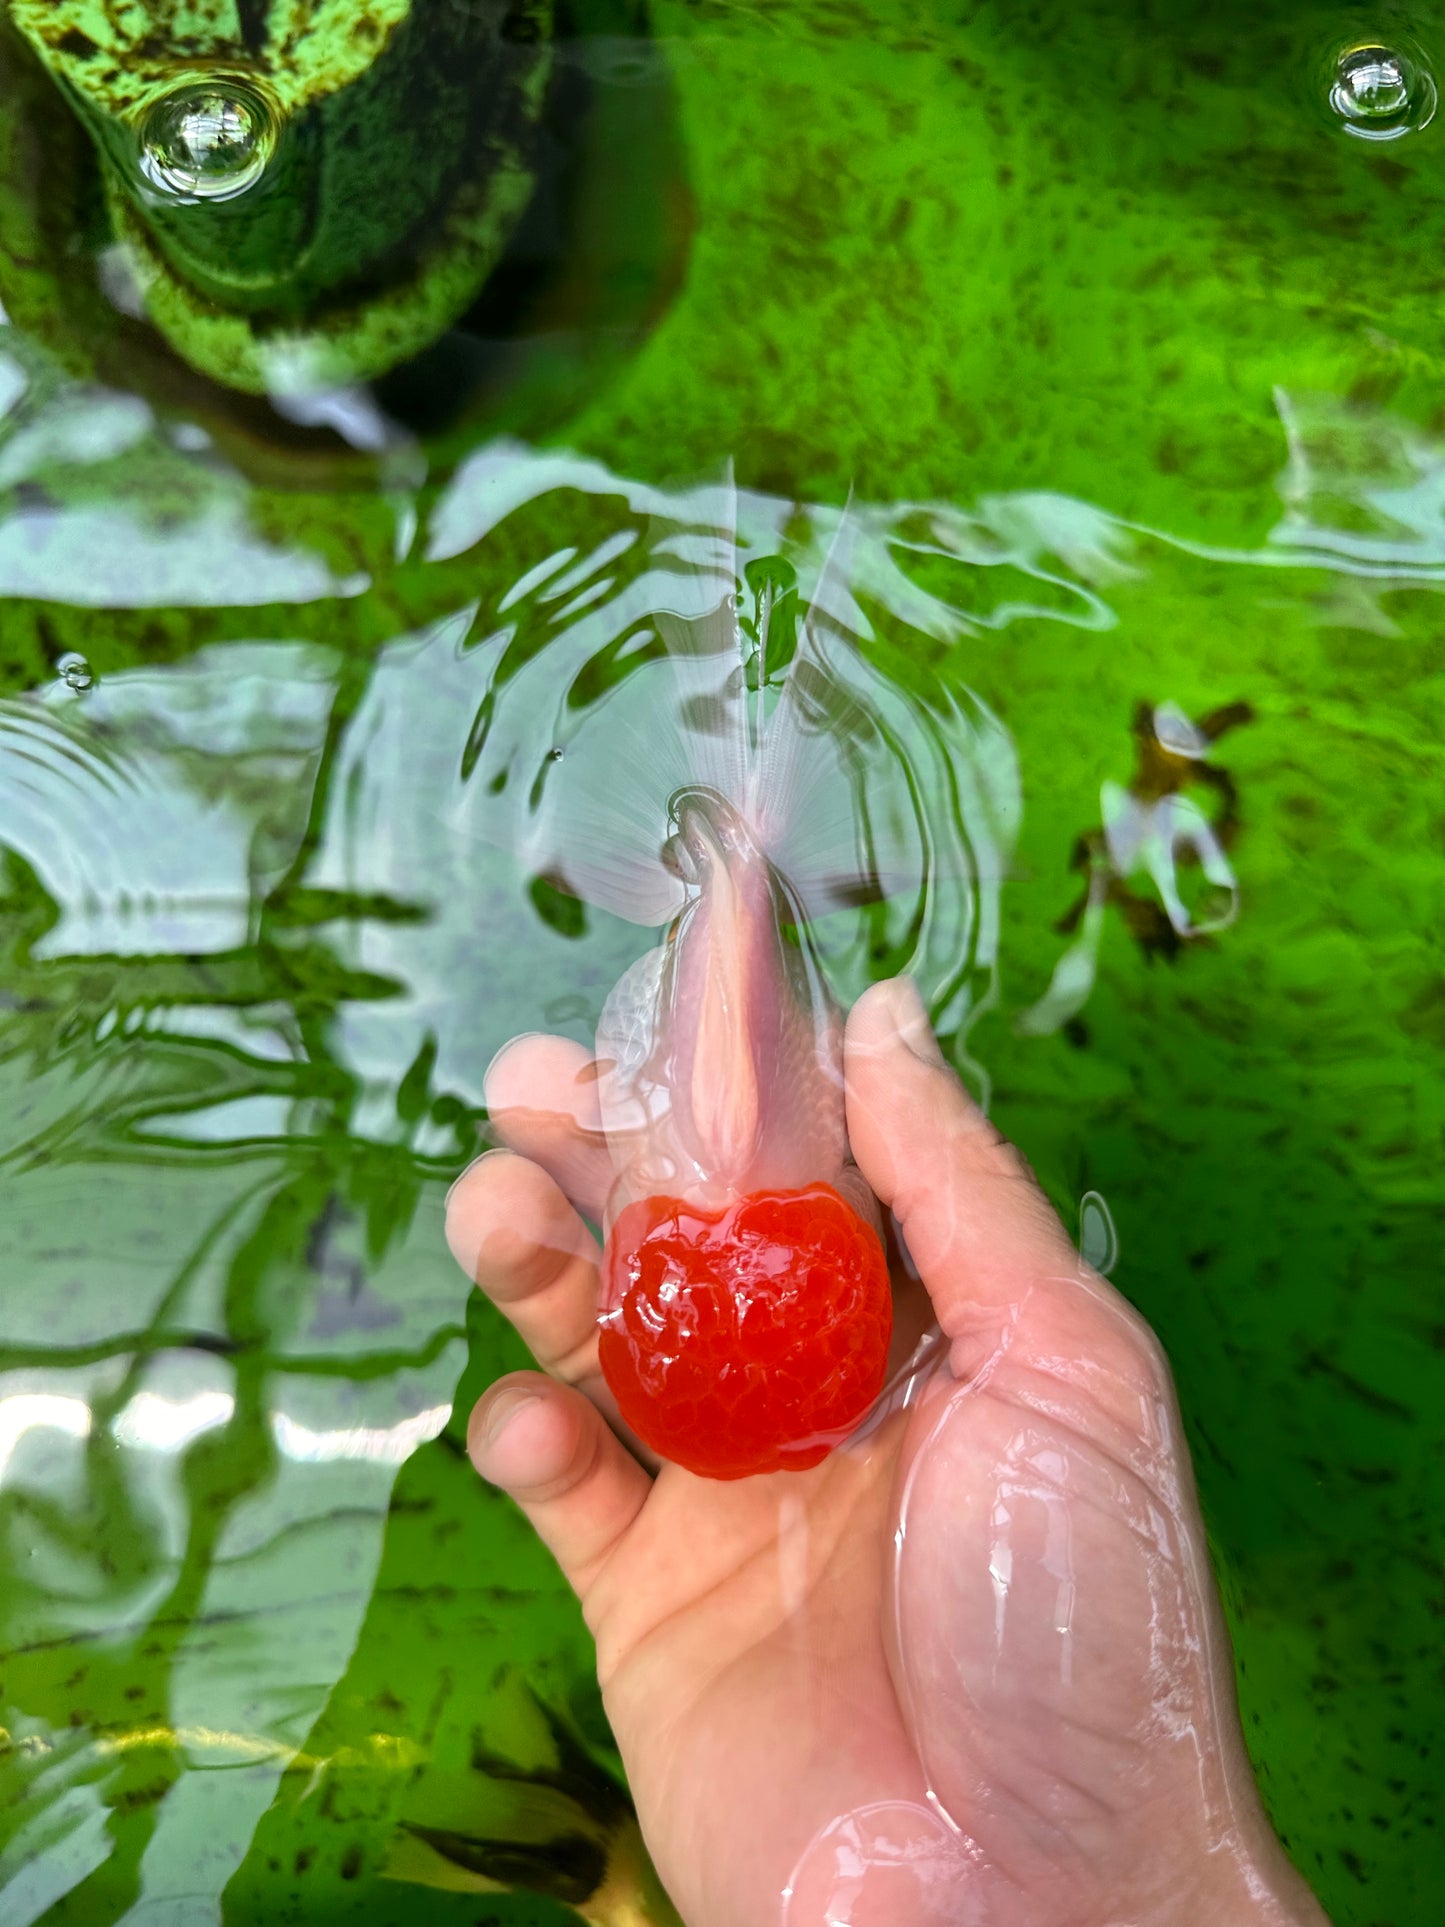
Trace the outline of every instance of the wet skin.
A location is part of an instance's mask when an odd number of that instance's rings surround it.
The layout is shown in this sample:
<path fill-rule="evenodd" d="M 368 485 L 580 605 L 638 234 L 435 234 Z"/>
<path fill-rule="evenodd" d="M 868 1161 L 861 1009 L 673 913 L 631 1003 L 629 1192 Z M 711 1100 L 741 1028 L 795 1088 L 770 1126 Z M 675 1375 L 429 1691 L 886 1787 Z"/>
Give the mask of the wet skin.
<path fill-rule="evenodd" d="M 851 1013 L 846 1046 L 848 1133 L 863 1176 L 894 1214 L 922 1284 L 898 1278 L 900 1328 L 916 1335 L 931 1313 L 944 1335 L 897 1410 L 815 1470 L 720 1484 L 640 1461 L 617 1434 L 596 1359 L 597 1248 L 579 1213 L 596 1220 L 611 1173 L 583 1050 L 556 1038 L 521 1038 L 494 1065 L 487 1098 L 507 1145 L 466 1172 L 450 1199 L 447 1236 L 460 1263 L 518 1329 L 547 1373 L 504 1378 L 477 1404 L 469 1435 L 477 1470 L 515 1497 L 577 1591 L 597 1642 L 599 1675 L 653 1858 L 689 1927 L 966 1927 L 1322 1922 L 1264 1819 L 1240 1738 L 1231 1670 L 1168 1368 L 1148 1327 L 1077 1255 L 1015 1153 L 997 1137 L 943 1062 L 915 993 L 902 982 L 874 987 Z"/>

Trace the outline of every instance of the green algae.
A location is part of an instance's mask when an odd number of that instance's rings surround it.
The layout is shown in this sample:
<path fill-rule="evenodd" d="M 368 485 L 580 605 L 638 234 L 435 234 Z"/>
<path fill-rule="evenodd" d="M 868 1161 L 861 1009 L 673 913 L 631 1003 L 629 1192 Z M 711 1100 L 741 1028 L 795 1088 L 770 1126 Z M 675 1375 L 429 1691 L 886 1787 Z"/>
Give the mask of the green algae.
<path fill-rule="evenodd" d="M 8 13 L 95 141 L 107 233 L 150 321 L 190 366 L 230 386 L 252 390 L 372 377 L 427 345 L 466 309 L 493 268 L 533 189 L 537 121 L 550 70 L 550 8 L 427 1 L 248 8 L 205 4 L 107 10 L 87 3 L 37 6 L 18 0 Z M 169 203 L 142 170 L 150 113 L 173 90 L 203 82 L 224 88 L 238 81 L 251 87 L 277 129 L 262 179 L 250 193 L 212 205 Z"/>

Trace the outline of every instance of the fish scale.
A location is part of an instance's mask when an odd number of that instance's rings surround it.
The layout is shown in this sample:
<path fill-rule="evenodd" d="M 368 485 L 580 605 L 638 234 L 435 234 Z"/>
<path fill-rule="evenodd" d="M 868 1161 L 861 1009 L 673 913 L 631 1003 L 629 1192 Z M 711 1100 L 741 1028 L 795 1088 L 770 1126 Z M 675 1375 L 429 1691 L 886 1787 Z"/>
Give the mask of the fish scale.
<path fill-rule="evenodd" d="M 829 1185 L 792 1192 L 754 1194 L 721 1211 L 703 1212 L 671 1197 L 653 1197 L 625 1209 L 614 1227 L 604 1254 L 600 1363 L 626 1423 L 655 1450 L 695 1473 L 720 1480 L 816 1466 L 867 1414 L 883 1385 L 892 1325 L 891 1287 L 879 1237 Z"/>

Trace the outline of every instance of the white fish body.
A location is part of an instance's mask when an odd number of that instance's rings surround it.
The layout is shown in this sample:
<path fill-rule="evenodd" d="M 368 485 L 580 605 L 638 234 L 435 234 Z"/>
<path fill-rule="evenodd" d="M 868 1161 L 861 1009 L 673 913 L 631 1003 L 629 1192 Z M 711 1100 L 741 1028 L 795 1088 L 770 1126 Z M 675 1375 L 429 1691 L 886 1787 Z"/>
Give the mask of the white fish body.
<path fill-rule="evenodd" d="M 841 1017 L 811 959 L 783 937 L 783 919 L 796 924 L 799 912 L 741 816 L 721 796 L 692 793 L 678 804 L 678 840 L 696 882 L 666 941 L 626 973 L 604 1006 L 597 1041 L 604 1120 L 617 1174 L 608 1217 L 629 1202 L 662 1191 L 710 1209 L 762 1190 L 792 1190 L 820 1180 L 858 1195 L 856 1176 L 848 1167 L 841 1064 Z"/>

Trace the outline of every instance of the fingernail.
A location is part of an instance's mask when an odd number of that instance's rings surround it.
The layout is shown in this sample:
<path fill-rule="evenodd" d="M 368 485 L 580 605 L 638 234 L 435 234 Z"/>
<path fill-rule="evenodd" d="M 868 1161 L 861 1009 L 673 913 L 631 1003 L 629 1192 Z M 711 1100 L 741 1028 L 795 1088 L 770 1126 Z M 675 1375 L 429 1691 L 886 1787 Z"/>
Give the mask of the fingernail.
<path fill-rule="evenodd" d="M 501 1154 L 503 1147 L 493 1146 L 483 1152 L 469 1163 L 449 1187 L 446 1194 L 445 1207 L 449 1210 L 454 1196 L 463 1183 L 482 1165 L 490 1159 Z"/>
<path fill-rule="evenodd" d="M 932 1067 L 941 1066 L 946 1062 L 934 1034 L 927 1010 L 915 985 L 910 978 L 900 977 L 891 981 L 887 988 L 889 1013 L 900 1042 L 920 1061 Z"/>
<path fill-rule="evenodd" d="M 482 1082 L 482 1090 L 486 1093 L 499 1064 L 514 1048 L 533 1039 L 544 1036 L 543 1032 L 529 1031 L 516 1034 L 504 1042 L 493 1055 L 486 1068 Z"/>
<path fill-rule="evenodd" d="M 508 1389 L 486 1396 L 478 1407 L 479 1422 L 474 1418 L 474 1436 L 472 1441 L 474 1450 L 486 1454 L 494 1448 L 509 1425 L 524 1407 L 539 1404 L 541 1395 L 534 1391 Z"/>
<path fill-rule="evenodd" d="M 501 1147 L 494 1147 L 475 1159 L 449 1188 L 444 1209 L 443 1231 L 448 1247 L 461 1270 L 472 1283 L 479 1283 L 479 1261 L 488 1230 L 488 1218 L 466 1204 L 454 1207 L 454 1201 L 462 1186 L 474 1177 L 479 1168 L 490 1160 L 512 1154 Z"/>

